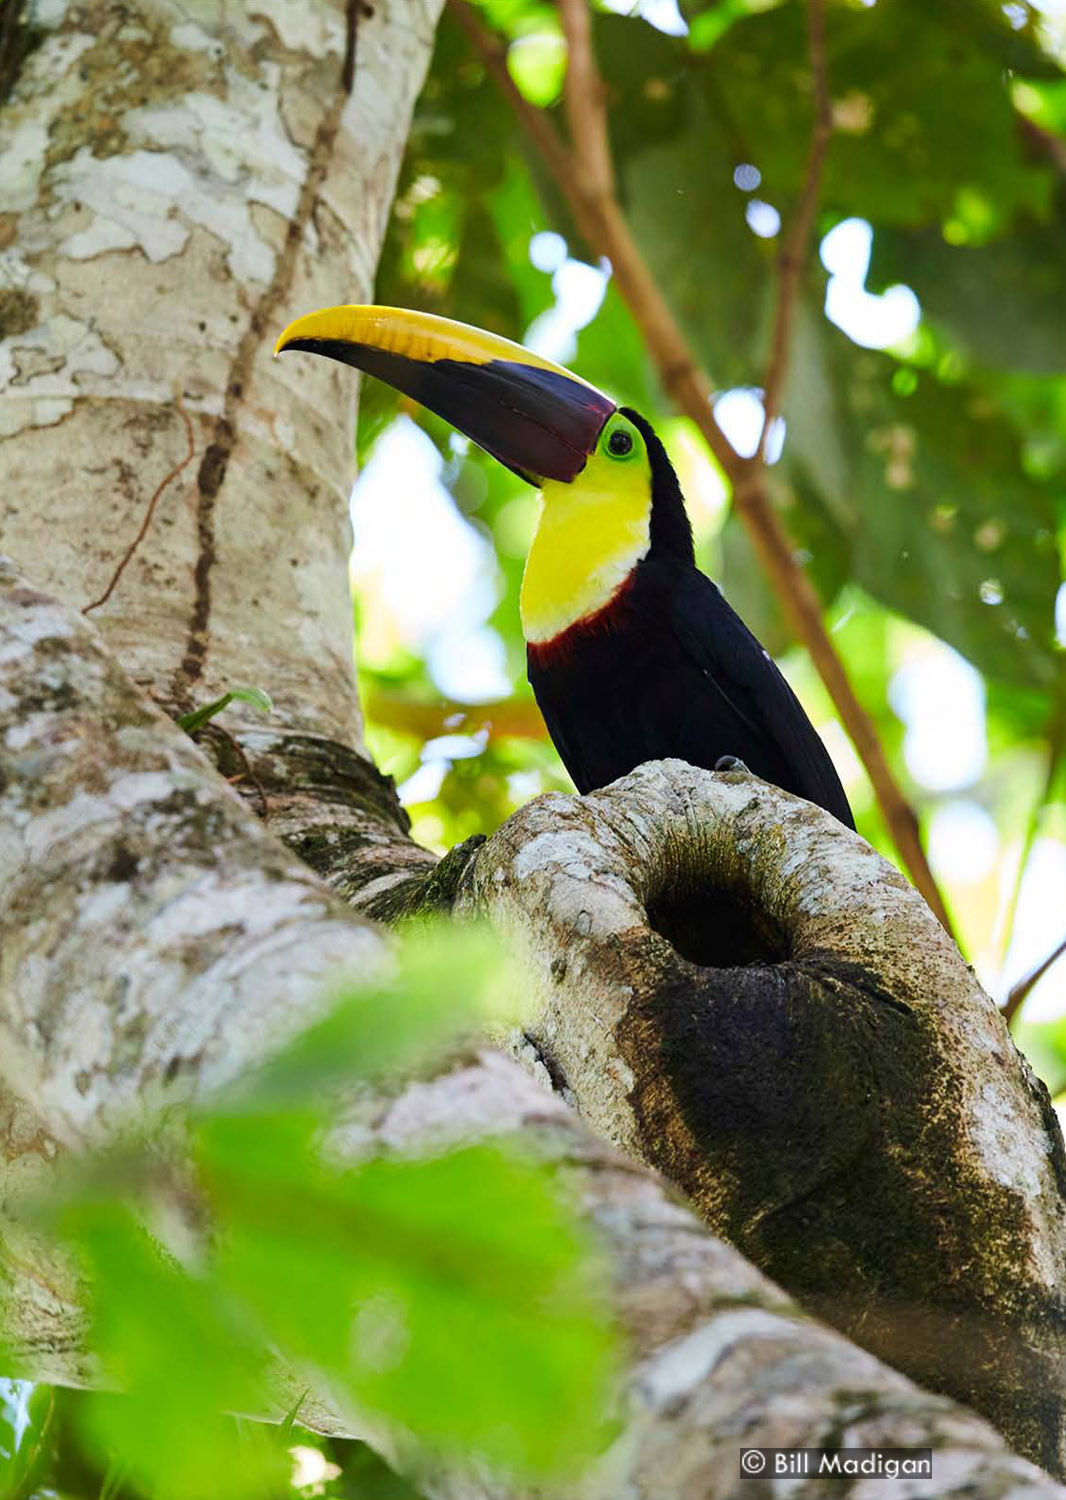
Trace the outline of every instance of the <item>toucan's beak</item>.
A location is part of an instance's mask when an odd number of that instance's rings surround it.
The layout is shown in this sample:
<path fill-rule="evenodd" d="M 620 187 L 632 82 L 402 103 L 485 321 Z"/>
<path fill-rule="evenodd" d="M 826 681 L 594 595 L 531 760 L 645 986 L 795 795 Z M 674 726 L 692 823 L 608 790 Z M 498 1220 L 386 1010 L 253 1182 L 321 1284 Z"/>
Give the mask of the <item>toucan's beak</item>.
<path fill-rule="evenodd" d="M 281 334 L 274 351 L 303 350 L 325 355 L 376 376 L 439 415 L 531 484 L 547 479 L 571 482 L 582 469 L 616 404 L 590 384 L 509 340 L 433 314 L 376 306 L 339 306 L 318 311 L 296 320 Z"/>

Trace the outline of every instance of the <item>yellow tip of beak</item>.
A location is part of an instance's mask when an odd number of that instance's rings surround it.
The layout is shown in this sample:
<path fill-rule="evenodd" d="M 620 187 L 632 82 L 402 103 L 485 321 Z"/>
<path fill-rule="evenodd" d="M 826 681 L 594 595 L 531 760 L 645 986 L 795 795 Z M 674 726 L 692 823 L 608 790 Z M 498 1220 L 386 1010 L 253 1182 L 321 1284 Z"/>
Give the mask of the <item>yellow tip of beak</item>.
<path fill-rule="evenodd" d="M 359 342 L 359 332 L 365 332 L 365 320 L 357 316 L 370 310 L 352 305 L 323 309 L 303 316 L 290 323 L 282 332 L 275 345 L 273 353 L 275 358 L 295 341 L 312 339 L 345 342 Z"/>
<path fill-rule="evenodd" d="M 343 305 L 318 310 L 295 320 L 284 329 L 274 348 L 275 357 L 293 342 L 307 340 L 327 341 L 338 344 L 360 345 L 424 363 L 445 359 L 478 365 L 504 359 L 529 368 L 553 371 L 575 383 L 593 389 L 584 379 L 500 336 L 434 314 L 374 305 Z"/>

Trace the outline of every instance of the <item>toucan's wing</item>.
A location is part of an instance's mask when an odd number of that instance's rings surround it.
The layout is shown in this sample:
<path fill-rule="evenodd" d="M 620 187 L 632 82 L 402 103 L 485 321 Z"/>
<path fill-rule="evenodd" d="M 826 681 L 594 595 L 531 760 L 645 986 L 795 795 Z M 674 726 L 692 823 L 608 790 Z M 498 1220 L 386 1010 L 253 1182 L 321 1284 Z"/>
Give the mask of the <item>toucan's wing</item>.
<path fill-rule="evenodd" d="M 553 745 L 579 793 L 583 794 L 594 789 L 597 783 L 587 762 L 587 757 L 582 754 L 579 739 L 567 733 L 567 720 L 565 714 L 557 709 L 552 696 L 545 685 L 538 682 L 535 688 L 535 697 Z M 536 680 L 531 674 L 530 681 Z"/>
<path fill-rule="evenodd" d="M 840 780 L 824 745 L 780 670 L 710 579 L 693 567 L 672 570 L 668 609 L 671 628 L 682 650 L 701 670 L 707 680 L 708 713 L 719 724 L 724 712 L 733 717 L 739 748 L 720 752 L 737 754 L 753 772 L 825 808 L 851 829 L 854 821 Z"/>

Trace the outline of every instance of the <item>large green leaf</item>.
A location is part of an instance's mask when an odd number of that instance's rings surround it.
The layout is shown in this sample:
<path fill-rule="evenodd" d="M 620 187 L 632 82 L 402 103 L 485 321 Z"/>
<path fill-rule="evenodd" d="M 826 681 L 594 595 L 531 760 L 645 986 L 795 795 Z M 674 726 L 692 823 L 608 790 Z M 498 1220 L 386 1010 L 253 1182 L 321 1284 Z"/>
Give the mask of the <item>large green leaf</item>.
<path fill-rule="evenodd" d="M 495 1149 L 473 1148 L 423 1161 L 374 1161 L 353 1172 L 330 1170 L 314 1160 L 305 1137 L 263 1128 L 261 1121 L 235 1118 L 215 1120 L 201 1137 L 201 1162 L 227 1228 L 219 1246 L 218 1275 L 261 1321 L 263 1336 L 340 1387 L 361 1408 L 398 1419 L 429 1447 L 474 1451 L 486 1458 L 543 1474 L 573 1461 L 595 1432 L 602 1408 L 608 1348 L 595 1307 L 586 1252 L 540 1173 Z"/>
<path fill-rule="evenodd" d="M 745 200 L 732 181 L 736 157 L 711 115 L 699 109 L 684 136 L 633 155 L 625 164 L 622 175 L 632 230 L 654 275 L 665 289 L 674 312 L 718 386 L 745 385 L 757 378 L 770 305 L 772 249 L 753 234 L 745 220 Z"/>
<path fill-rule="evenodd" d="M 616 151 L 620 190 L 637 243 L 686 332 L 719 385 L 751 383 L 764 335 L 772 249 L 753 234 L 745 221 L 746 197 L 732 181 L 741 153 L 720 115 L 701 95 L 692 58 L 683 41 L 661 35 L 641 19 L 603 15 L 595 28 L 598 52 L 609 87 L 611 135 Z"/>
<path fill-rule="evenodd" d="M 99 1391 L 88 1396 L 79 1413 L 87 1445 L 103 1465 L 115 1461 L 138 1489 L 159 1500 L 217 1500 L 221 1477 L 226 1492 L 236 1497 L 268 1496 L 285 1477 L 280 1452 L 265 1441 L 246 1444 L 226 1412 L 262 1410 L 266 1394 L 263 1365 L 253 1357 L 247 1321 L 212 1281 L 186 1274 L 159 1251 L 123 1204 L 100 1198 L 81 1202 L 66 1212 L 66 1229 L 85 1256 L 92 1279 L 93 1347 L 107 1378 L 122 1394 Z"/>
<path fill-rule="evenodd" d="M 984 364 L 1037 374 L 1066 372 L 1066 223 L 1061 215 L 1046 223 L 1028 213 L 1019 216 L 1002 236 L 979 246 L 948 244 L 939 228 L 911 232 L 889 231 L 876 235 L 869 282 L 875 290 L 897 281 L 907 283 L 917 294 L 924 310 L 968 357 Z"/>
<path fill-rule="evenodd" d="M 200 1108 L 185 1124 L 190 1167 L 171 1168 L 155 1131 L 151 1148 L 132 1143 L 100 1160 L 80 1161 L 77 1180 L 38 1210 L 82 1259 L 88 1272 L 94 1348 L 111 1391 L 92 1395 L 79 1406 L 79 1425 L 90 1454 L 152 1500 L 266 1496 L 284 1489 L 284 1446 L 262 1428 L 238 1428 L 227 1412 L 263 1412 L 277 1401 L 271 1380 L 275 1354 L 343 1406 L 400 1425 L 429 1449 L 460 1452 L 533 1475 L 557 1473 L 588 1457 L 597 1443 L 613 1362 L 613 1343 L 596 1290 L 596 1259 L 544 1169 L 504 1147 L 437 1148 L 423 1160 L 396 1153 L 340 1166 L 323 1147 L 361 1083 L 405 1076 L 486 1019 L 512 1015 L 513 974 L 493 941 L 471 929 L 414 927 L 389 971 L 344 986 L 334 1010 L 277 1056 Z"/>
<path fill-rule="evenodd" d="M 822 203 L 835 213 L 861 215 L 875 223 L 918 224 L 948 217 L 962 188 L 992 205 L 996 214 L 1009 215 L 1016 206 L 1045 204 L 1054 177 L 1047 164 L 1033 165 L 1022 145 L 1007 86 L 1006 69 L 1022 67 L 1029 74 L 1056 72 L 1031 41 L 1015 32 L 991 0 L 895 0 L 870 7 L 837 0 L 826 8 L 827 66 L 836 125 L 825 167 Z M 739 149 L 763 174 L 762 191 L 780 208 L 793 201 L 804 179 L 813 107 L 804 4 L 791 2 L 731 26 L 708 55 L 699 73 L 710 107 L 724 117 Z"/>
<path fill-rule="evenodd" d="M 824 327 L 815 379 L 827 382 L 834 395 L 834 415 L 811 424 L 804 402 L 786 406 L 791 424 L 784 463 L 808 498 L 788 516 L 792 531 L 813 550 L 828 518 L 848 537 L 851 577 L 890 608 L 935 631 L 986 673 L 1033 688 L 1048 688 L 1054 676 L 1053 609 L 1059 581 L 1056 510 L 1051 487 L 1026 474 L 1017 432 L 985 392 L 968 383 L 948 384 L 928 370 L 905 370 L 890 356 L 859 350 L 828 324 Z M 808 370 L 796 366 L 791 387 L 802 387 Z M 833 440 L 832 458 L 822 461 L 818 445 Z"/>

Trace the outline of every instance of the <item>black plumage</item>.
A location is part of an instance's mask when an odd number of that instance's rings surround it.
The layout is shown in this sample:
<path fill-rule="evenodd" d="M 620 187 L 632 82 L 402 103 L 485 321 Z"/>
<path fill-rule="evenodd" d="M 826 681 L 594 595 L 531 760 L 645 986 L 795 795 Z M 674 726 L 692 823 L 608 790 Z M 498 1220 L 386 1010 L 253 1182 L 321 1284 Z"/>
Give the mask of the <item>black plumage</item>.
<path fill-rule="evenodd" d="M 771 658 L 715 586 L 695 565 L 691 528 L 676 474 L 651 426 L 634 411 L 622 410 L 644 437 L 651 465 L 653 486 L 649 550 L 611 601 L 596 614 L 574 624 L 551 641 L 527 647 L 529 679 L 552 739 L 579 792 L 606 785 L 645 761 L 673 756 L 710 770 L 724 756 L 736 756 L 757 776 L 822 806 L 849 828 L 855 827 L 850 807 L 830 757 L 796 697 Z"/>

